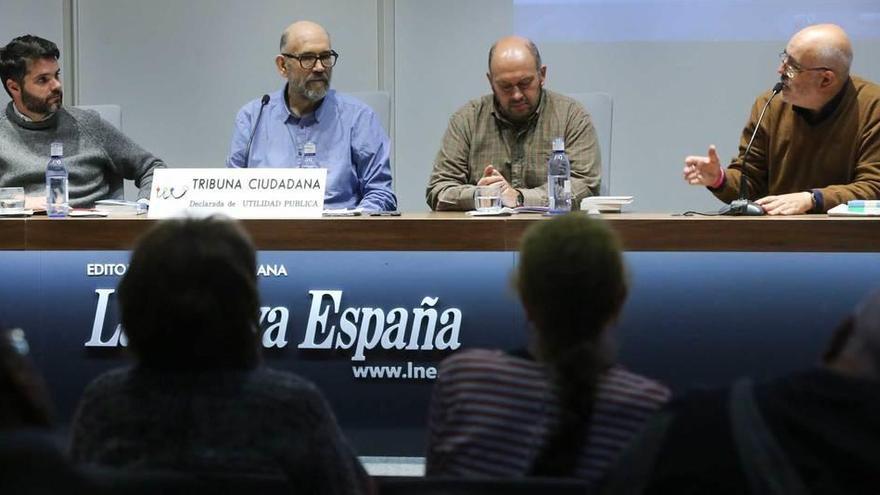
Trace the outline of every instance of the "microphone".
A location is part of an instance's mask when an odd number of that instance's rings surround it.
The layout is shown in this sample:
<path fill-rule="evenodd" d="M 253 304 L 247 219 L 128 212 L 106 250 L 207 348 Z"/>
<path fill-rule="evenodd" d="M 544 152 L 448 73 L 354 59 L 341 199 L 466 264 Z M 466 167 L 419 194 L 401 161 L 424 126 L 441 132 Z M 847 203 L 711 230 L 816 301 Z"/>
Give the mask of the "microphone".
<path fill-rule="evenodd" d="M 255 134 L 261 118 L 264 109 L 270 100 L 270 96 L 268 94 L 264 94 L 261 100 L 261 105 L 247 145 L 245 153 L 244 167 L 247 168 L 249 164 L 250 153 Z"/>
<path fill-rule="evenodd" d="M 740 192 L 739 199 L 735 200 L 721 210 L 720 215 L 739 216 L 760 216 L 765 214 L 764 209 L 756 203 L 748 200 L 748 186 L 746 174 L 746 168 L 747 158 L 765 113 L 771 102 L 781 91 L 784 86 L 782 82 L 777 82 L 772 89 L 772 94 L 763 107 L 760 113 L 754 130 L 747 145 L 743 158 L 740 181 Z"/>

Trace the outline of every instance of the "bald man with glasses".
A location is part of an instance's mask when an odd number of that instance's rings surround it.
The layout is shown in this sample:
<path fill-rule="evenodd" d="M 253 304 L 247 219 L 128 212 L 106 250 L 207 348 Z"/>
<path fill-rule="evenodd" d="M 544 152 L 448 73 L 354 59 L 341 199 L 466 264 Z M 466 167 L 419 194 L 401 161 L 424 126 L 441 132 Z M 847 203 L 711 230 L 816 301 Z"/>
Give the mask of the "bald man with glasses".
<path fill-rule="evenodd" d="M 377 116 L 370 107 L 356 99 L 330 89 L 331 75 L 340 55 L 332 49 L 329 33 L 321 26 L 308 20 L 292 23 L 281 35 L 280 53 L 275 57 L 276 70 L 286 83 L 282 89 L 246 104 L 237 115 L 227 166 L 236 168 L 259 167 L 302 167 L 305 148 L 314 148 L 317 165 L 328 170 L 324 205 L 326 209 L 360 208 L 366 211 L 391 211 L 397 209 L 397 200 L 392 188 L 390 164 L 390 141 Z"/>
<path fill-rule="evenodd" d="M 719 200 L 729 203 L 739 197 L 741 176 L 744 169 L 750 197 L 770 215 L 785 215 L 826 212 L 837 205 L 856 199 L 872 200 L 880 198 L 880 85 L 849 74 L 854 53 L 849 38 L 840 26 L 829 24 L 806 27 L 793 36 L 782 53 L 778 71 L 782 85 L 781 95 L 770 103 L 748 156 L 744 152 L 758 120 L 760 111 L 771 96 L 772 91 L 760 96 L 753 105 L 750 120 L 743 130 L 738 155 L 724 171 L 714 145 L 709 147 L 708 156 L 690 156 L 685 159 L 684 178 L 689 184 L 706 186 Z"/>

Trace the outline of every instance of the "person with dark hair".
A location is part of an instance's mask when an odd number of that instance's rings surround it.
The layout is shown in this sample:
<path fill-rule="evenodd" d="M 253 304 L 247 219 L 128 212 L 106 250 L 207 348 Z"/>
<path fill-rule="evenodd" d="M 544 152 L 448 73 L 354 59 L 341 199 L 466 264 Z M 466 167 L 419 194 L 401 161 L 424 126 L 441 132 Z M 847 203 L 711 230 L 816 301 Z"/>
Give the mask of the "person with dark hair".
<path fill-rule="evenodd" d="M 166 221 L 155 226 L 136 244 L 129 267 L 118 288 L 121 319 L 136 366 L 108 372 L 94 380 L 83 393 L 72 427 L 71 456 L 77 462 L 113 467 L 174 470 L 190 472 L 227 472 L 286 476 L 306 493 L 363 493 L 370 487 L 366 473 L 341 433 L 330 408 L 320 391 L 306 379 L 260 365 L 259 351 L 259 298 L 256 274 L 256 253 L 246 233 L 235 222 L 219 218 Z"/>
<path fill-rule="evenodd" d="M 490 476 L 546 476 L 578 478 L 597 483 L 650 416 L 668 400 L 670 393 L 665 386 L 616 366 L 611 327 L 628 295 L 621 250 L 617 238 L 605 223 L 576 213 L 534 225 L 523 238 L 515 283 L 532 329 L 528 348 L 512 352 L 473 349 L 459 352 L 442 362 L 431 402 L 426 471 L 428 475 Z"/>
<path fill-rule="evenodd" d="M 599 193 L 601 169 L 599 144 L 590 116 L 580 104 L 571 98 L 544 88 L 547 71 L 536 45 L 529 39 L 517 36 L 500 38 L 490 47 L 487 77 L 492 93 L 468 102 L 451 117 L 426 188 L 426 201 L 431 210 L 473 210 L 476 186 L 498 184 L 501 188 L 502 206 L 546 206 L 548 202 L 546 187 L 547 177 L 547 162 L 552 154 L 552 139 L 562 136 L 571 165 L 571 183 L 572 205 L 579 205 L 582 198 Z"/>
<path fill-rule="evenodd" d="M 45 383 L 29 358 L 29 346 L 22 329 L 0 330 L 0 430 L 10 430 L 24 428 L 32 428 L 47 429 L 53 427 L 53 407 Z"/>
<path fill-rule="evenodd" d="M 865 299 L 835 330 L 823 354 L 821 366 L 761 383 L 742 378 L 731 387 L 691 392 L 674 401 L 667 410 L 652 420 L 645 431 L 624 456 L 605 489 L 608 494 L 772 494 L 876 494 L 880 485 L 880 341 L 880 290 Z"/>
<path fill-rule="evenodd" d="M 24 35 L 14 39 L 0 49 L 0 81 L 12 100 L 0 118 L 0 187 L 25 187 L 29 205 L 39 206 L 45 203 L 45 174 L 52 142 L 63 143 L 64 160 L 69 172 L 69 200 L 71 206 L 90 206 L 97 200 L 110 198 L 119 199 L 123 198 L 123 179 L 132 179 L 140 189 L 139 198 L 148 199 L 154 168 L 166 166 L 163 162 L 140 147 L 93 111 L 64 107 L 59 65 L 60 51 L 53 42 L 33 35 Z"/>
<path fill-rule="evenodd" d="M 64 494 L 95 493 L 81 474 L 77 472 L 64 455 L 54 429 L 54 416 L 52 402 L 43 378 L 30 359 L 30 350 L 24 331 L 20 329 L 5 330 L 0 324 L 0 494 Z"/>

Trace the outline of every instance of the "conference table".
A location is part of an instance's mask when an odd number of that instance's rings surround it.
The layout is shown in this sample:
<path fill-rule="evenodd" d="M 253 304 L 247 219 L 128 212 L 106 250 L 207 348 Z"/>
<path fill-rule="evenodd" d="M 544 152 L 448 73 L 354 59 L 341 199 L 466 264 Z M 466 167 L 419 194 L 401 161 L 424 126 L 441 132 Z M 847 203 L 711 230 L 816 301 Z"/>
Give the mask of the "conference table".
<path fill-rule="evenodd" d="M 872 218 L 807 215 L 784 217 L 721 217 L 685 216 L 656 213 L 619 213 L 593 216 L 608 222 L 619 234 L 627 251 L 737 251 L 776 252 L 880 252 L 880 222 Z M 548 218 L 537 214 L 490 217 L 471 217 L 459 212 L 404 213 L 401 217 L 339 217 L 315 219 L 266 220 L 243 220 L 243 224 L 260 250 L 280 250 L 487 251 L 516 251 L 521 234 L 534 222 L 544 221 Z M 143 217 L 81 218 L 59 220 L 39 216 L 28 218 L 8 218 L 0 221 L 0 250 L 77 250 L 130 249 L 137 237 L 157 221 Z"/>
<path fill-rule="evenodd" d="M 462 213 L 405 213 L 401 216 L 242 221 L 258 249 L 262 342 L 266 364 L 307 376 L 325 392 L 343 428 L 363 455 L 419 455 L 423 449 L 430 387 L 440 361 L 454 351 L 470 347 L 519 348 L 527 342 L 528 324 L 510 283 L 520 239 L 529 226 L 548 219 L 532 213 L 501 217 L 470 217 Z M 666 382 L 677 393 L 693 387 L 720 386 L 743 374 L 762 380 L 814 365 L 834 327 L 880 280 L 880 222 L 864 218 L 833 218 L 822 215 L 787 217 L 685 217 L 666 214 L 621 213 L 598 215 L 618 233 L 624 246 L 630 287 L 629 299 L 614 327 L 619 343 L 619 360 L 630 369 Z M 33 217 L 0 220 L 0 322 L 26 330 L 34 359 L 47 378 L 62 421 L 69 421 L 84 386 L 102 371 L 128 364 L 114 293 L 135 240 L 157 221 L 139 217 L 56 219 Z"/>

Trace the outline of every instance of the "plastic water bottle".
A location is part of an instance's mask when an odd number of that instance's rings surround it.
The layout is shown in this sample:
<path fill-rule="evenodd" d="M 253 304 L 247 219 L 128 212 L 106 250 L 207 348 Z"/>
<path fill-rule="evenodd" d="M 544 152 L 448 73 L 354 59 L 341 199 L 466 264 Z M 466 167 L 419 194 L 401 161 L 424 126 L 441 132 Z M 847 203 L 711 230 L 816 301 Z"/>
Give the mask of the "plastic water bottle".
<path fill-rule="evenodd" d="M 46 192 L 47 196 L 46 201 L 47 215 L 50 217 L 63 217 L 67 216 L 69 207 L 68 172 L 63 160 L 63 143 L 55 142 L 50 145 L 51 157 L 46 169 Z"/>
<path fill-rule="evenodd" d="M 559 214 L 571 211 L 571 198 L 570 161 L 565 153 L 564 138 L 558 137 L 553 140 L 552 147 L 553 153 L 548 162 L 548 170 L 547 191 L 549 202 L 549 212 Z"/>
<path fill-rule="evenodd" d="M 303 158 L 301 168 L 318 168 L 319 166 L 316 159 L 316 145 L 312 142 L 306 142 L 303 147 Z"/>

